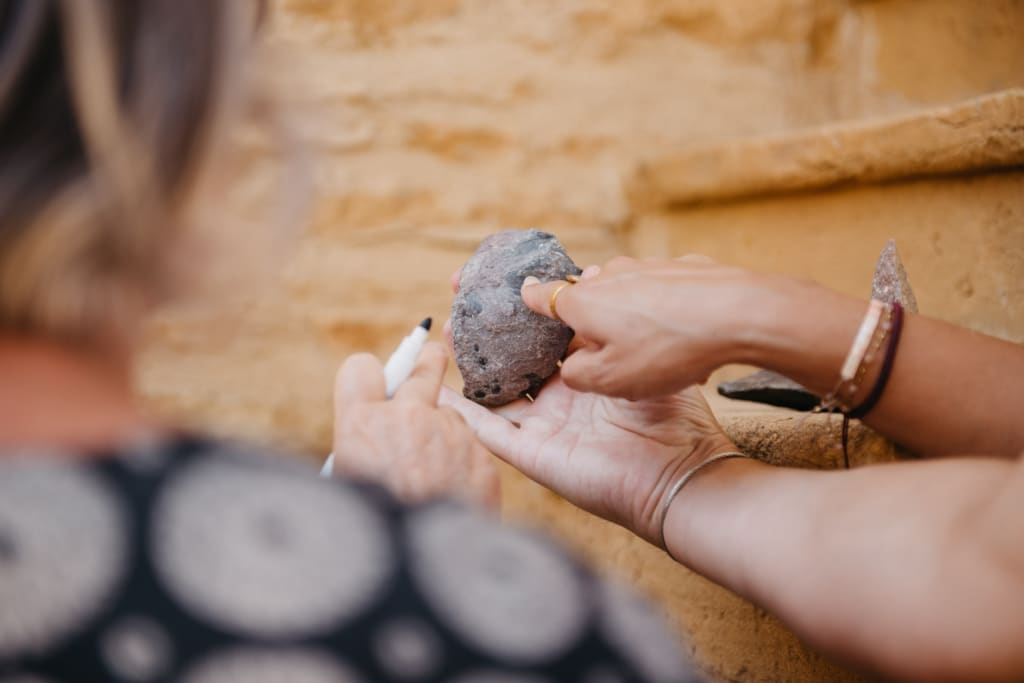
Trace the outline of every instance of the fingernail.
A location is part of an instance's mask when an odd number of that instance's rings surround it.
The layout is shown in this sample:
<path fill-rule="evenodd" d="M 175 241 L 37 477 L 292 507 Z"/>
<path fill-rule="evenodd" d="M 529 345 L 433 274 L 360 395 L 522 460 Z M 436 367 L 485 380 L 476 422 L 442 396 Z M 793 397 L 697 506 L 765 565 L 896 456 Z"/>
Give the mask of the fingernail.
<path fill-rule="evenodd" d="M 540 284 L 539 279 L 534 276 L 527 276 L 523 282 L 523 286 L 530 286 Z"/>

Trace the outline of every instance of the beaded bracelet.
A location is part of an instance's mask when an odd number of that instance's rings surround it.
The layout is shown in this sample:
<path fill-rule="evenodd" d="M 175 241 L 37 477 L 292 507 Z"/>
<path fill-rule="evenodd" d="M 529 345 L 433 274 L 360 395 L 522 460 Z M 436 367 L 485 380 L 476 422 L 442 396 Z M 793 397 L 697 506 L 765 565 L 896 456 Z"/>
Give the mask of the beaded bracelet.
<path fill-rule="evenodd" d="M 846 409 L 840 398 L 844 393 L 854 397 L 859 387 L 853 383 L 861 373 L 865 358 L 871 347 L 871 342 L 875 337 L 881 320 L 886 307 L 884 303 L 873 299 L 870 303 L 867 311 L 850 347 L 840 371 L 840 377 L 834 389 L 824 397 L 814 412 L 831 412 L 838 409 L 845 413 Z"/>
<path fill-rule="evenodd" d="M 887 305 L 873 299 L 842 367 L 839 380 L 834 390 L 824 397 L 814 412 L 832 412 L 838 409 L 843 415 L 841 442 L 845 468 L 849 469 L 849 422 L 851 418 L 859 419 L 868 414 L 878 402 L 888 382 L 903 323 L 903 307 L 898 303 Z M 886 349 L 879 374 L 865 399 L 858 405 L 851 407 L 848 402 L 856 398 L 864 378 L 883 345 Z"/>
<path fill-rule="evenodd" d="M 894 311 L 893 306 L 885 306 L 882 316 L 874 329 L 868 349 L 860 362 L 854 379 L 846 385 L 846 399 L 838 399 L 839 407 L 844 413 L 849 414 L 851 410 L 850 404 L 856 397 L 859 392 L 870 367 L 889 336 L 892 326 Z"/>
<path fill-rule="evenodd" d="M 876 405 L 884 392 L 891 374 L 897 348 L 901 335 L 904 318 L 903 306 L 897 302 L 892 304 L 891 309 L 890 329 L 886 351 L 879 374 L 874 385 L 868 395 L 861 404 L 847 413 L 850 418 L 860 419 L 867 415 Z"/>

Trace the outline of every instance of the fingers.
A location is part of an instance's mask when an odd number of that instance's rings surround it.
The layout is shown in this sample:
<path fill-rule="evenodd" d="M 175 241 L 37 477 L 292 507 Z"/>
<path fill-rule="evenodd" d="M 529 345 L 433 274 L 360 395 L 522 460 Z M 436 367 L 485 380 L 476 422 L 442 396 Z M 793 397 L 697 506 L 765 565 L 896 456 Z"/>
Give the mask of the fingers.
<path fill-rule="evenodd" d="M 486 448 L 506 461 L 511 454 L 511 447 L 519 431 L 514 425 L 504 418 L 491 412 L 483 407 L 466 399 L 450 388 L 445 386 L 441 390 L 439 404 L 453 409 L 461 415 L 480 441 Z"/>
<path fill-rule="evenodd" d="M 496 408 L 492 408 L 491 411 L 508 421 L 516 425 L 522 422 L 531 408 L 533 404 L 526 399 L 520 399 Z"/>
<path fill-rule="evenodd" d="M 494 459 L 477 437 L 472 439 L 472 445 L 464 452 L 466 457 L 457 464 L 460 470 L 458 475 L 453 474 L 453 478 L 463 477 L 463 490 L 454 492 L 466 496 L 470 501 L 495 510 L 499 509 L 501 498 L 500 478 Z M 441 405 L 437 411 L 451 427 L 460 432 L 466 431 L 468 426 L 462 414 L 448 405 Z"/>
<path fill-rule="evenodd" d="M 335 405 L 339 407 L 356 403 L 382 401 L 386 400 L 385 380 L 383 368 L 378 359 L 369 353 L 358 353 L 347 358 L 338 371 L 335 384 Z"/>
<path fill-rule="evenodd" d="M 449 352 L 453 357 L 455 354 L 454 343 L 451 319 L 447 319 L 443 326 L 442 333 L 446 343 Z"/>
<path fill-rule="evenodd" d="M 704 264 L 716 264 L 716 261 L 710 257 L 700 254 L 688 254 L 676 259 L 677 261 L 685 263 Z"/>
<path fill-rule="evenodd" d="M 440 402 L 438 408 L 439 412 L 444 418 L 457 425 L 466 425 L 466 421 L 462 414 L 450 406 L 446 405 L 440 405 Z"/>
<path fill-rule="evenodd" d="M 457 293 L 458 291 L 461 274 L 461 268 L 453 272 L 450 276 L 450 285 L 452 289 L 453 293 Z"/>
<path fill-rule="evenodd" d="M 570 355 L 587 346 L 588 345 L 588 341 L 577 333 L 572 339 L 567 350 L 566 355 Z"/>
<path fill-rule="evenodd" d="M 572 354 L 589 343 L 578 331 L 572 339 L 568 348 L 567 354 Z M 597 265 L 591 265 L 584 268 L 580 276 L 580 280 L 589 280 L 599 275 L 601 271 L 601 267 Z"/>
<path fill-rule="evenodd" d="M 578 391 L 602 393 L 606 383 L 605 378 L 610 368 L 609 362 L 601 348 L 586 346 L 574 353 L 565 360 L 561 369 L 561 377 L 565 384 L 570 388 Z"/>
<path fill-rule="evenodd" d="M 563 280 L 541 283 L 534 277 L 530 276 L 525 279 L 521 291 L 521 295 L 528 308 L 535 312 L 550 318 L 555 318 L 554 311 L 569 327 L 573 326 L 571 321 L 575 318 L 573 304 L 573 286 Z M 553 313 L 551 303 L 556 291 L 558 292 Z"/>
<path fill-rule="evenodd" d="M 610 274 L 630 270 L 634 270 L 640 262 L 636 259 L 624 256 L 618 256 L 605 263 L 601 270 Z"/>
<path fill-rule="evenodd" d="M 447 351 L 442 344 L 435 342 L 428 342 L 424 347 L 419 359 L 411 375 L 396 391 L 394 395 L 394 400 L 420 402 L 435 406 L 448 360 Z"/>

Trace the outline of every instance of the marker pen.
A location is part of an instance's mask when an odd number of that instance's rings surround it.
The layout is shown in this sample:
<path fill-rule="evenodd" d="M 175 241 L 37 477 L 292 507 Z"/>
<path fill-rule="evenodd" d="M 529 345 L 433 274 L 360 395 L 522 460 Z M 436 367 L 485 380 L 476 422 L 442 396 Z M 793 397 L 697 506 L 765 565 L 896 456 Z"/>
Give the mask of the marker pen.
<path fill-rule="evenodd" d="M 391 399 L 397 390 L 408 378 L 412 372 L 427 340 L 433 319 L 428 317 L 415 327 L 411 333 L 405 337 L 385 365 L 384 369 L 386 389 L 386 398 Z M 333 470 L 333 452 L 328 458 L 319 474 L 324 477 L 330 477 Z"/>

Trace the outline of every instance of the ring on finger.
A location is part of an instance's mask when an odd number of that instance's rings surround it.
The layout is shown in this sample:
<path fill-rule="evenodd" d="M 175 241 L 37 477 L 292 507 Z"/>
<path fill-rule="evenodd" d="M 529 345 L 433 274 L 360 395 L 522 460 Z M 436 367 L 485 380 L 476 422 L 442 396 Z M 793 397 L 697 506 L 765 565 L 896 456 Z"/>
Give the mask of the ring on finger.
<path fill-rule="evenodd" d="M 557 297 L 561 292 L 565 288 L 575 284 L 573 281 L 567 279 L 567 281 L 560 284 L 551 294 L 549 302 L 549 309 L 552 317 L 559 322 L 565 324 L 563 319 L 559 315 L 556 308 Z"/>

